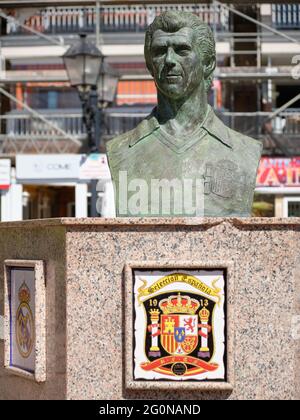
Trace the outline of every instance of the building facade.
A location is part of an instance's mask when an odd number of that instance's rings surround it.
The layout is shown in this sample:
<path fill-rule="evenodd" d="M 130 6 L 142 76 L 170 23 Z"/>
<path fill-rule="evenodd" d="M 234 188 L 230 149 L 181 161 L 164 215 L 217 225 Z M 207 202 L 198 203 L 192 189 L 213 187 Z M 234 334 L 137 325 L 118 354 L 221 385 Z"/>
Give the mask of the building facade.
<path fill-rule="evenodd" d="M 0 1 L 1 12 L 0 73 L 1 84 L 0 151 L 2 181 L 1 193 L 1 220 L 89 215 L 90 178 L 81 168 L 86 159 L 86 133 L 78 94 L 69 84 L 61 55 L 78 39 L 78 33 L 85 32 L 107 57 L 107 61 L 120 75 L 115 101 L 105 110 L 103 120 L 101 155 L 96 158 L 101 164 L 100 174 L 105 182 L 107 175 L 105 168 L 105 145 L 106 141 L 136 126 L 138 122 L 148 114 L 156 103 L 155 85 L 145 66 L 143 54 L 144 33 L 147 26 L 163 10 L 185 10 L 193 12 L 210 25 L 215 34 L 218 59 L 217 68 L 209 100 L 225 123 L 235 130 L 264 141 L 264 152 L 259 171 L 253 215 L 272 216 L 300 216 L 300 99 L 299 95 L 300 63 L 300 3 L 200 2 L 178 2 L 70 1 L 29 2 L 24 0 L 16 2 Z"/>

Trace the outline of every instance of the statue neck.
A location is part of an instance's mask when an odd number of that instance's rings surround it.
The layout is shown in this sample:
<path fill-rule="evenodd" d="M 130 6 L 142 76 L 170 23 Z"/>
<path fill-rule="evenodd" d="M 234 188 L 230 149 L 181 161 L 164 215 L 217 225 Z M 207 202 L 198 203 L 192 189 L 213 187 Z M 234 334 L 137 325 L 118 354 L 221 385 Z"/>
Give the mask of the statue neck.
<path fill-rule="evenodd" d="M 158 92 L 158 96 L 157 117 L 160 124 L 169 134 L 178 137 L 178 135 L 187 134 L 192 134 L 203 121 L 207 113 L 208 106 L 207 99 L 207 94 L 205 90 L 201 85 L 199 88 L 193 91 L 191 95 L 183 100 L 171 100 L 159 91 Z"/>

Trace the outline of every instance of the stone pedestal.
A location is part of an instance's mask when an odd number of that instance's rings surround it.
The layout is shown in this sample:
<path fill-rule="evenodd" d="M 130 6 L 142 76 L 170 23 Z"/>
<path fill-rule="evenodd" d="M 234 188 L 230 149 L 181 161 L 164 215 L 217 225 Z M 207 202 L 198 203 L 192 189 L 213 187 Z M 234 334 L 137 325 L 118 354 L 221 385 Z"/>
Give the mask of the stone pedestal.
<path fill-rule="evenodd" d="M 46 328 L 45 341 L 45 381 L 38 382 L 19 375 L 4 367 L 4 340 L 0 338 L 0 399 L 186 399 L 300 399 L 300 222 L 299 218 L 281 219 L 208 219 L 181 219 L 58 219 L 0 224 L 0 262 L 2 267 L 0 280 L 0 316 L 4 315 L 5 294 L 3 269 L 5 260 L 28 260 L 43 261 L 46 282 L 44 311 Z M 227 365 L 230 376 L 227 387 L 217 381 L 213 389 L 190 382 L 174 384 L 156 382 L 154 386 L 134 386 L 130 380 L 132 366 L 128 349 L 133 340 L 125 330 L 132 322 L 127 301 L 131 291 L 126 274 L 133 262 L 138 266 L 195 267 L 216 267 L 223 264 L 230 266 L 226 299 L 228 321 L 227 328 Z"/>

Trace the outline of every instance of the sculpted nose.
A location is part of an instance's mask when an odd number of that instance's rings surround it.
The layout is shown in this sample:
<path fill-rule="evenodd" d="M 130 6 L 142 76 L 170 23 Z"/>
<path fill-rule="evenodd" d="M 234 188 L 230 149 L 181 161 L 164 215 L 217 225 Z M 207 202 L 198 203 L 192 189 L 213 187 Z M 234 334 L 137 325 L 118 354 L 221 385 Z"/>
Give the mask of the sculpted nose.
<path fill-rule="evenodd" d="M 165 60 L 166 64 L 171 65 L 169 66 L 174 66 L 176 64 L 175 55 L 173 49 L 169 47 L 167 51 L 167 52 Z"/>

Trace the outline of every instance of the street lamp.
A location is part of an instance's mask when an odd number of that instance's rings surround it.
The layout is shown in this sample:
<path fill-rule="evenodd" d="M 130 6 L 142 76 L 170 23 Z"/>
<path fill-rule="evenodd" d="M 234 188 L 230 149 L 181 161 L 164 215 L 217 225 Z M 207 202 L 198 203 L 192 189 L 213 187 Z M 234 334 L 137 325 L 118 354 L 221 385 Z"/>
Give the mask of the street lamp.
<path fill-rule="evenodd" d="M 89 150 L 90 153 L 99 153 L 103 125 L 102 110 L 114 101 L 116 91 L 119 78 L 119 75 L 105 61 L 105 57 L 93 43 L 87 40 L 86 34 L 79 34 L 80 38 L 78 42 L 70 47 L 63 56 L 65 66 L 71 86 L 76 87 L 82 104 L 83 114 L 83 120 L 87 130 Z M 97 180 L 92 180 L 92 217 L 97 215 L 96 209 L 97 193 L 96 188 Z"/>
<path fill-rule="evenodd" d="M 71 86 L 75 87 L 78 89 L 80 96 L 84 95 L 90 91 L 90 89 L 97 85 L 100 69 L 102 65 L 104 57 L 97 47 L 89 41 L 87 39 L 86 34 L 79 34 L 81 40 L 69 48 L 63 56 L 65 67 L 67 71 Z"/>
<path fill-rule="evenodd" d="M 105 62 L 105 57 L 93 43 L 87 40 L 86 34 L 79 34 L 80 38 L 78 42 L 69 48 L 63 56 L 65 66 L 71 86 L 76 87 L 78 91 L 82 104 L 84 122 L 86 126 L 88 135 L 90 152 L 98 152 L 101 138 L 101 128 L 99 111 L 114 101 L 116 91 L 119 78 L 118 73 L 111 68 L 109 64 Z"/>
<path fill-rule="evenodd" d="M 108 106 L 109 104 L 114 102 L 116 92 L 119 78 L 119 73 L 111 67 L 108 63 L 103 60 L 102 66 L 101 66 L 98 80 L 97 85 L 97 89 L 100 106 L 102 109 Z"/>

